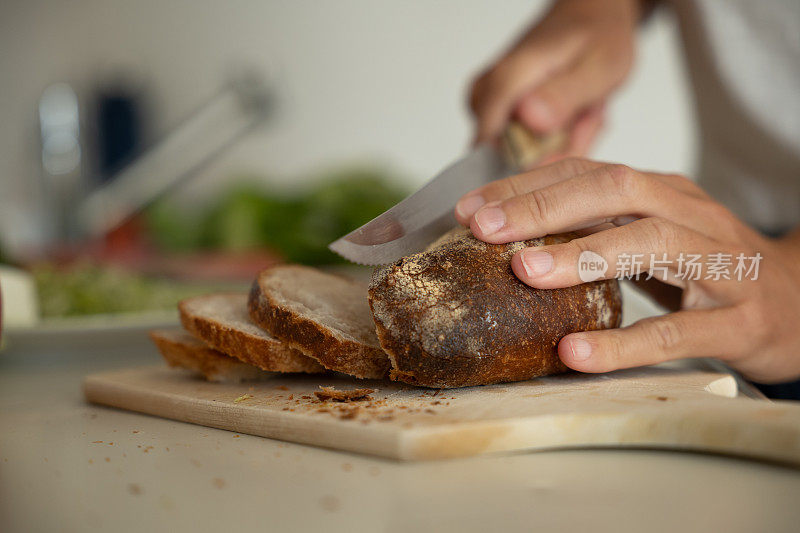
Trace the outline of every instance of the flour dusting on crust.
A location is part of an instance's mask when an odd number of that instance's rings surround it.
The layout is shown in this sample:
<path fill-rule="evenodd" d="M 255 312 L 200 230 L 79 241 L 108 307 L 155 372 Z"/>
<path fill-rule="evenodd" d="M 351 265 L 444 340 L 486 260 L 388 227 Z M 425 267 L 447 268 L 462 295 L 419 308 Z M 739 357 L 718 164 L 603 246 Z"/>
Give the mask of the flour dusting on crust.
<path fill-rule="evenodd" d="M 373 316 L 382 322 L 387 329 L 392 330 L 402 327 L 408 329 L 408 324 L 396 324 L 396 307 L 401 305 L 420 318 L 411 323 L 409 334 L 414 342 L 420 343 L 424 350 L 431 354 L 441 353 L 446 345 L 456 337 L 463 337 L 463 321 L 476 310 L 470 305 L 470 296 L 463 291 L 464 276 L 447 274 L 453 267 L 453 262 L 446 257 L 464 254 L 477 257 L 486 253 L 489 247 L 499 250 L 496 263 L 509 265 L 514 254 L 527 247 L 543 245 L 544 239 L 539 239 L 510 243 L 503 246 L 491 245 L 474 238 L 466 228 L 457 228 L 444 234 L 424 251 L 404 258 L 392 265 L 380 267 L 374 272 L 370 287 L 387 286 L 393 295 L 390 299 L 372 299 Z M 465 338 L 466 350 L 460 350 L 462 355 L 482 356 L 491 355 L 490 350 L 485 349 L 484 336 L 472 335 Z M 499 327 L 491 309 L 481 312 L 481 319 L 490 331 Z M 475 290 L 480 290 L 479 282 Z"/>
<path fill-rule="evenodd" d="M 597 282 L 559 289 L 538 289 L 525 285 L 514 274 L 511 268 L 511 258 L 523 248 L 564 243 L 575 238 L 575 234 L 552 235 L 537 239 L 498 245 L 485 243 L 474 238 L 466 228 L 460 228 L 445 235 L 423 252 L 409 256 L 375 270 L 370 284 L 369 299 L 381 348 L 388 353 L 392 365 L 391 378 L 412 384 L 433 387 L 454 387 L 522 380 L 566 371 L 567 367 L 560 361 L 557 351 L 558 341 L 569 333 L 617 326 L 620 314 L 620 299 L 616 280 Z"/>

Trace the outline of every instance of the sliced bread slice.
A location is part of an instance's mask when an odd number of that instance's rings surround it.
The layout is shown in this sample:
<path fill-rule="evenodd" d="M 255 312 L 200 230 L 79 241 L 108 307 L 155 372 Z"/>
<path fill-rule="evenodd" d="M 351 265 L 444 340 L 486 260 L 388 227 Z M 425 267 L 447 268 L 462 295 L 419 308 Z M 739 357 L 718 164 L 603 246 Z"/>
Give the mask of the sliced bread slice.
<path fill-rule="evenodd" d="M 243 293 L 217 293 L 185 299 L 178 304 L 182 324 L 186 330 L 213 348 L 247 363 L 268 371 L 279 372 L 304 372 L 308 373 L 323 372 L 324 368 L 319 363 L 280 341 L 259 328 L 249 319 L 247 311 L 247 295 Z"/>
<path fill-rule="evenodd" d="M 367 299 L 366 285 L 312 268 L 296 265 L 277 265 L 261 272 L 253 284 L 248 303 L 250 316 L 255 323 L 283 342 L 314 358 L 326 368 L 361 378 L 384 378 L 390 367 L 388 357 L 380 347 Z"/>
<path fill-rule="evenodd" d="M 170 367 L 184 368 L 200 374 L 210 381 L 234 383 L 245 381 L 258 381 L 268 379 L 276 375 L 240 361 L 211 348 L 207 345 L 184 330 L 173 329 L 171 330 L 155 330 L 150 332 L 151 338 Z"/>

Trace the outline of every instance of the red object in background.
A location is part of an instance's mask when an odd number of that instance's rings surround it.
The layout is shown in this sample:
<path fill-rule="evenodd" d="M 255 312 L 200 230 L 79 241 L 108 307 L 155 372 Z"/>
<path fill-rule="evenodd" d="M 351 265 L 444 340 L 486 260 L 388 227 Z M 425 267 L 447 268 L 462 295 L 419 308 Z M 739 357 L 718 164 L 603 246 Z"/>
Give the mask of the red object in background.
<path fill-rule="evenodd" d="M 51 262 L 58 266 L 67 267 L 78 262 L 88 262 L 118 266 L 135 269 L 149 257 L 156 255 L 157 251 L 147 244 L 144 237 L 143 226 L 140 219 L 134 217 L 103 237 L 76 244 L 61 245 L 52 248 L 43 256 L 26 258 L 26 263 Z"/>
<path fill-rule="evenodd" d="M 147 241 L 144 221 L 137 216 L 130 219 L 105 236 L 104 243 L 96 251 L 96 258 L 105 263 L 135 270 L 147 274 L 160 275 L 194 281 L 250 281 L 263 269 L 283 261 L 278 255 L 268 250 L 260 249 L 237 251 L 220 251 L 210 250 L 182 253 L 163 253 Z"/>
<path fill-rule="evenodd" d="M 145 244 L 145 225 L 140 215 L 137 215 L 127 220 L 107 234 L 104 239 L 103 248 L 106 252 L 112 255 L 120 253 L 125 253 L 134 250 L 141 250 L 148 247 Z"/>
<path fill-rule="evenodd" d="M 59 247 L 51 250 L 46 257 L 32 257 L 27 262 L 32 264 L 44 260 L 66 268 L 73 264 L 89 262 L 94 264 L 105 265 L 150 275 L 161 276 L 190 281 L 250 282 L 262 269 L 284 261 L 279 255 L 267 249 L 258 249 L 238 251 L 224 251 L 210 250 L 182 253 L 165 253 L 148 241 L 142 219 L 138 217 L 133 217 L 102 238 L 76 246 Z"/>

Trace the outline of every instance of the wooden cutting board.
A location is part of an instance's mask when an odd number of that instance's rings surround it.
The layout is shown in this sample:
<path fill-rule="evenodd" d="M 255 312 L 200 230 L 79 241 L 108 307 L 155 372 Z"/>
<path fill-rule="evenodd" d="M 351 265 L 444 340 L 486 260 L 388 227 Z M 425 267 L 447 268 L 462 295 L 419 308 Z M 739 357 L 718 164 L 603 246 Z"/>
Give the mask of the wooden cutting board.
<path fill-rule="evenodd" d="M 772 402 L 736 397 L 736 381 L 730 375 L 709 370 L 653 367 L 596 375 L 574 373 L 509 384 L 446 390 L 421 389 L 390 382 L 357 380 L 334 376 L 279 376 L 261 383 L 229 384 L 209 383 L 178 371 L 161 366 L 107 372 L 88 376 L 85 381 L 85 397 L 91 402 L 231 431 L 402 460 L 422 460 L 474 455 L 482 453 L 586 446 L 641 447 L 683 449 L 759 457 L 764 459 L 800 464 L 800 404 Z M 343 390 L 367 387 L 376 389 L 369 400 L 344 403 L 318 400 L 314 393 L 321 385 Z"/>

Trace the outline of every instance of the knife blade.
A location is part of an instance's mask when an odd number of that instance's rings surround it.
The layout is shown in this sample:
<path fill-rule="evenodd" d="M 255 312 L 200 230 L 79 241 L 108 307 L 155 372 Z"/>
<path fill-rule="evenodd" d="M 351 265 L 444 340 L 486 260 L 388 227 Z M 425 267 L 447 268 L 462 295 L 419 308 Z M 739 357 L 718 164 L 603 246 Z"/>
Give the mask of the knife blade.
<path fill-rule="evenodd" d="M 343 257 L 353 262 L 370 265 L 386 264 L 420 250 L 457 223 L 453 213 L 456 201 L 464 194 L 491 181 L 510 175 L 514 170 L 493 146 L 486 144 L 477 147 L 469 154 L 447 167 L 420 189 L 368 223 L 330 244 L 329 248 Z"/>
<path fill-rule="evenodd" d="M 518 122 L 512 121 L 503 133 L 501 141 L 502 154 L 494 146 L 487 144 L 479 145 L 470 153 L 447 167 L 420 189 L 368 223 L 330 244 L 329 249 L 353 262 L 368 265 L 387 264 L 423 249 L 434 240 L 457 224 L 453 213 L 456 201 L 466 193 L 494 180 L 506 177 L 522 169 L 531 167 L 546 155 L 558 151 L 567 140 L 564 130 L 541 136 L 533 134 Z"/>

